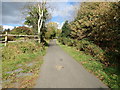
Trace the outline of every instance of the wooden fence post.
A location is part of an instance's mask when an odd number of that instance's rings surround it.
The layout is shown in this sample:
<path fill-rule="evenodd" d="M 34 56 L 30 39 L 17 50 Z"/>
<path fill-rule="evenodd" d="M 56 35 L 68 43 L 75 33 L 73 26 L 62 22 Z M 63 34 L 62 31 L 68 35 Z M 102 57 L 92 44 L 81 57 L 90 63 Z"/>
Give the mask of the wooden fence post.
<path fill-rule="evenodd" d="M 5 47 L 7 44 L 8 34 L 6 30 L 5 39 Z"/>
<path fill-rule="evenodd" d="M 39 33 L 38 36 L 38 43 L 41 43 L 41 38 Z"/>

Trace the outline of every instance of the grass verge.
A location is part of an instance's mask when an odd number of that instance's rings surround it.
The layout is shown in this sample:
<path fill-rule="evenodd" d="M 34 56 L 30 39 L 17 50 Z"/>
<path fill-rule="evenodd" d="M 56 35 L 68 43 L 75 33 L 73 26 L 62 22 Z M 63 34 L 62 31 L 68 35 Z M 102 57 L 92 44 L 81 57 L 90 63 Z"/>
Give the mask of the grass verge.
<path fill-rule="evenodd" d="M 0 47 L 3 47 L 5 45 L 2 43 L 0 43 Z"/>
<path fill-rule="evenodd" d="M 39 45 L 34 42 L 28 42 L 24 43 L 13 43 L 3 48 L 2 53 L 3 58 L 2 63 L 2 87 L 5 88 L 32 88 L 35 84 L 35 82 L 39 75 L 40 70 L 39 70 L 41 65 L 43 62 L 43 55 L 44 57 L 46 50 L 45 52 L 46 48 L 48 47 L 45 47 L 45 49 L 41 49 L 42 46 Z M 11 48 L 13 51 L 11 54 Z M 13 52 L 14 55 L 12 55 Z M 6 55 L 8 56 L 5 56 Z"/>
<path fill-rule="evenodd" d="M 87 70 L 95 75 L 96 75 L 97 79 L 98 78 L 105 83 L 108 87 L 113 88 L 120 88 L 119 84 L 120 86 L 120 84 L 118 80 L 118 77 L 120 77 L 120 72 L 119 72 L 117 67 L 106 67 L 105 65 L 98 61 L 93 56 L 85 54 L 83 51 L 79 51 L 75 49 L 77 48 L 73 47 L 72 47 L 60 44 L 61 43 L 58 43 L 60 46 L 61 47 L 71 56 L 78 62 L 82 64 Z"/>

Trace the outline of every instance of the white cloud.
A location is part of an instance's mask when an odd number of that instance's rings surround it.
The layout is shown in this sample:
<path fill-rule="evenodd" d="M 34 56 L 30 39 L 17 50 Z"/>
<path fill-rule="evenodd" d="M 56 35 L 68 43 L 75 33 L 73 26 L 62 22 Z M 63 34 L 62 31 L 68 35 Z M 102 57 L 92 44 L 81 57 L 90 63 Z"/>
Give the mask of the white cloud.
<path fill-rule="evenodd" d="M 15 26 L 3 25 L 3 30 L 8 29 L 12 30 L 14 27 Z"/>
<path fill-rule="evenodd" d="M 56 2 L 52 3 L 49 3 L 50 7 L 54 9 L 53 10 L 49 10 L 53 17 L 61 17 L 66 19 L 66 16 L 68 20 L 69 18 L 72 17 L 74 18 L 75 14 L 75 10 L 79 7 L 79 3 L 77 4 L 70 4 L 63 2 Z"/>

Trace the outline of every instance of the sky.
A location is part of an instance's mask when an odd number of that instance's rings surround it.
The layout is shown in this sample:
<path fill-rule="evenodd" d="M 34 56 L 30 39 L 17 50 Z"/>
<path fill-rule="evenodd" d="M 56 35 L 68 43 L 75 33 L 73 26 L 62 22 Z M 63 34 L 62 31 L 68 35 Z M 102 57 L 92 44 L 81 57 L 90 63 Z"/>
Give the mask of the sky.
<path fill-rule="evenodd" d="M 8 29 L 8 28 L 12 29 L 16 26 L 20 26 L 24 25 L 23 22 L 24 24 L 25 18 L 24 18 L 22 13 L 24 6 L 27 4 L 24 2 L 2 2 L 2 24 L 4 29 Z M 74 19 L 75 15 L 75 10 L 79 7 L 79 3 L 77 2 L 48 2 L 48 4 L 50 8 L 48 11 L 49 11 L 50 14 L 51 12 L 52 17 L 49 21 L 55 22 L 58 23 L 59 28 L 61 28 L 63 24 L 66 20 L 71 21 Z"/>

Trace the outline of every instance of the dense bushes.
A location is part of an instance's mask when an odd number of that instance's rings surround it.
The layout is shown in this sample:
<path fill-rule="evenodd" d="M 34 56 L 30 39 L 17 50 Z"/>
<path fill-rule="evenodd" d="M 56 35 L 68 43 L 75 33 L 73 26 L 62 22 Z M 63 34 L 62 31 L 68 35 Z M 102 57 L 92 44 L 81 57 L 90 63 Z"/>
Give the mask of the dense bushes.
<path fill-rule="evenodd" d="M 62 43 L 62 44 L 70 46 L 74 46 L 77 50 L 82 51 L 86 54 L 88 54 L 93 57 L 96 59 L 93 59 L 98 61 L 95 61 L 104 64 L 104 69 L 106 68 L 110 69 L 111 67 L 115 69 L 115 73 L 111 70 L 107 71 L 106 69 L 105 72 L 115 75 L 114 74 L 120 75 L 118 69 L 120 66 L 120 2 L 84 2 L 80 4 L 80 8 L 77 10 L 77 14 L 74 20 L 68 23 L 69 24 L 68 29 L 69 27 L 70 33 L 69 38 L 64 36 L 64 39 L 63 37 L 58 40 Z M 120 76 L 119 79 L 120 81 Z M 93 66 L 94 68 L 94 65 Z"/>
<path fill-rule="evenodd" d="M 69 39 L 71 38 L 67 38 L 63 37 L 65 38 L 59 38 L 58 41 L 63 44 L 66 45 L 70 46 L 74 46 L 77 50 L 82 51 L 83 51 L 87 54 L 89 54 L 96 58 L 96 60 L 100 60 L 101 62 L 105 62 L 106 58 L 105 57 L 105 53 L 100 47 L 85 39 L 81 40 L 77 41 L 79 40 Z"/>
<path fill-rule="evenodd" d="M 77 14 L 74 20 L 74 21 L 69 22 L 67 26 L 69 33 L 70 31 L 69 38 L 70 38 L 78 41 L 72 41 L 67 38 L 67 39 L 62 40 L 63 45 L 64 44 L 66 43 L 67 45 L 70 44 L 70 46 L 74 46 L 77 47 L 78 50 L 82 50 L 85 52 L 89 53 L 94 56 L 100 57 L 101 61 L 109 64 L 110 65 L 116 65 L 117 67 L 118 63 L 120 67 L 120 59 L 119 61 L 120 55 L 120 18 L 120 2 L 96 2 L 92 3 L 90 2 L 80 3 L 80 7 L 77 11 Z M 67 33 L 63 30 L 64 31 L 63 34 Z M 86 39 L 86 38 L 90 40 L 83 40 Z M 92 43 L 88 41 L 90 41 L 94 42 Z M 66 37 L 68 36 L 63 36 Z M 73 44 L 71 43 L 74 42 Z M 104 55 L 101 54 L 103 53 Z M 103 52 L 104 50 L 104 54 Z"/>
<path fill-rule="evenodd" d="M 68 38 L 62 37 L 63 38 L 59 38 L 58 41 L 65 45 L 72 46 L 73 46 L 74 42 L 74 40 Z"/>
<path fill-rule="evenodd" d="M 5 46 L 2 52 L 3 61 L 4 60 L 13 60 L 14 59 L 15 60 L 19 54 L 30 53 L 34 53 L 40 50 L 41 49 L 42 51 L 43 47 L 42 49 L 43 46 L 39 44 L 38 44 L 35 42 L 17 42 L 13 43 L 8 43 L 6 47 Z"/>
<path fill-rule="evenodd" d="M 92 41 L 94 41 L 94 44 L 98 45 L 100 47 L 105 51 L 107 59 L 108 57 L 111 64 L 115 63 L 117 64 L 119 63 L 120 65 L 120 59 L 119 61 L 120 55 L 120 22 L 120 2 L 98 2 L 100 3 L 96 2 L 93 3 L 89 2 L 84 2 L 86 3 L 81 3 L 80 7 L 77 12 L 77 14 L 74 21 L 70 22 L 71 34 L 71 38 L 80 40 L 86 38 L 87 38 Z"/>

